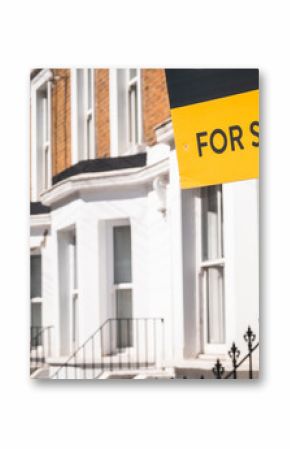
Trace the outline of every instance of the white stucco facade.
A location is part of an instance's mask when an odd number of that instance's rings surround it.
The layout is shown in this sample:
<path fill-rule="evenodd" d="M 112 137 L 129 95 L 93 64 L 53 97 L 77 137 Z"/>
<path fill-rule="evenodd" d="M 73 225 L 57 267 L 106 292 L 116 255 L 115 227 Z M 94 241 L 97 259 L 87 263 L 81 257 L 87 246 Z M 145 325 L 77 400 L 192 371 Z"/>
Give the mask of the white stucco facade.
<path fill-rule="evenodd" d="M 115 292 L 112 278 L 113 256 L 110 230 L 115 224 L 126 223 L 131 227 L 132 286 L 132 318 L 162 318 L 164 322 L 164 344 L 165 366 L 203 366 L 214 357 L 226 355 L 233 340 L 244 350 L 243 334 L 249 324 L 258 333 L 259 294 L 258 289 L 258 185 L 256 180 L 231 183 L 223 185 L 224 294 L 224 345 L 206 345 L 204 331 L 205 315 L 201 252 L 201 197 L 199 189 L 180 190 L 176 154 L 167 144 L 159 144 L 147 149 L 147 163 L 145 167 L 119 170 L 114 172 L 81 174 L 64 180 L 55 185 L 42 195 L 41 202 L 51 208 L 51 212 L 44 216 L 32 216 L 31 248 L 38 249 L 42 257 L 42 326 L 52 326 L 51 347 L 51 360 L 60 364 L 76 349 L 72 340 L 72 305 L 68 298 L 69 268 L 69 242 L 73 231 L 76 238 L 77 276 L 78 280 L 77 305 L 78 309 L 77 340 L 80 345 L 108 319 L 115 317 Z"/>

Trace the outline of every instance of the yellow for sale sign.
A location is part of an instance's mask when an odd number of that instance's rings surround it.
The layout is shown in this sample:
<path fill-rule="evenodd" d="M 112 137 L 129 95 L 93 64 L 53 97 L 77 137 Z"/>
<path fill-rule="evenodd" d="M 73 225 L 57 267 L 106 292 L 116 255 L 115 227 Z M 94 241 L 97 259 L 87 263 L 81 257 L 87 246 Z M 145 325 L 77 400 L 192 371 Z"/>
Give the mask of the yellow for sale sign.
<path fill-rule="evenodd" d="M 166 73 L 170 102 L 175 141 L 178 159 L 181 188 L 192 188 L 254 178 L 258 178 L 259 174 L 259 106 L 258 69 L 167 69 Z"/>

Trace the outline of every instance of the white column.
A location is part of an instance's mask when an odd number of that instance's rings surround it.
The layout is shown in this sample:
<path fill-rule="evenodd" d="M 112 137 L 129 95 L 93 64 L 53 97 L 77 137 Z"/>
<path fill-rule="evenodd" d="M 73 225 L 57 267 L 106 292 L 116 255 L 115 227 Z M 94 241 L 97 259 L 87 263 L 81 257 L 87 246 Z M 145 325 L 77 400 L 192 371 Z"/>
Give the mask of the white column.
<path fill-rule="evenodd" d="M 101 324 L 100 305 L 100 301 L 105 301 L 106 298 L 100 298 L 100 265 L 101 257 L 99 249 L 98 224 L 90 203 L 83 206 L 83 212 L 77 225 L 77 262 L 79 289 L 79 340 L 80 344 L 93 334 Z"/>
<path fill-rule="evenodd" d="M 179 183 L 179 175 L 176 155 L 176 151 L 170 151 L 170 183 L 168 188 L 167 213 L 167 217 L 170 235 L 171 271 L 171 311 L 170 316 L 172 317 L 171 330 L 171 340 L 170 344 L 172 348 L 172 356 L 175 361 L 177 361 L 183 358 L 184 335 L 183 322 L 183 273 L 182 250 L 182 233 L 181 210 L 181 193 Z"/>

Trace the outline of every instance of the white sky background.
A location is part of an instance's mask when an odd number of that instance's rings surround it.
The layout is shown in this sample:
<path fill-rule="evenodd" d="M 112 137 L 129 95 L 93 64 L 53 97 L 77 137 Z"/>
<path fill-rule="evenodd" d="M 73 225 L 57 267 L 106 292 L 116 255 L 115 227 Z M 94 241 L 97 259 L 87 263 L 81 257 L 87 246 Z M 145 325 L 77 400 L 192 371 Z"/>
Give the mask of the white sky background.
<path fill-rule="evenodd" d="M 289 347 L 290 295 L 289 287 L 290 219 L 288 194 L 290 175 L 289 109 L 290 59 L 289 14 L 286 1 L 188 1 L 101 1 L 101 9 L 96 1 L 11 1 L 2 2 L 0 10 L 1 69 L 0 73 L 1 205 L 0 237 L 1 261 L 0 327 L 1 357 L 0 382 L 1 423 L 0 446 L 4 448 L 26 448 L 40 445 L 42 449 L 99 447 L 140 448 L 214 447 L 231 448 L 287 446 L 289 421 Z M 30 67 L 84 66 L 258 67 L 261 71 L 261 118 L 262 124 L 261 185 L 261 342 L 263 379 L 258 383 L 229 382 L 219 386 L 216 382 L 173 381 L 149 383 L 127 381 L 79 383 L 42 383 L 29 380 L 28 232 L 29 196 L 29 136 L 28 77 Z"/>

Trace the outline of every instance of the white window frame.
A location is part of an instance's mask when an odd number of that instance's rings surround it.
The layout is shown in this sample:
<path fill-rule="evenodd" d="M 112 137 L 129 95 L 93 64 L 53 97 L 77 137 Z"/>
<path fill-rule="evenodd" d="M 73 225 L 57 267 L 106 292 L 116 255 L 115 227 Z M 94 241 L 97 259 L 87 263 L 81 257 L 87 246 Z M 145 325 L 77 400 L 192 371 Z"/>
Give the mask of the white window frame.
<path fill-rule="evenodd" d="M 95 137 L 95 69 L 84 69 L 84 109 L 85 127 L 84 125 L 85 133 L 84 139 L 85 145 L 85 154 L 87 159 L 92 159 L 96 158 Z M 89 99 L 89 86 L 88 79 L 90 76 L 91 90 L 91 96 Z M 90 131 L 90 140 L 91 144 L 89 146 L 88 133 Z M 89 124 L 90 120 L 92 124 L 89 131 Z"/>
<path fill-rule="evenodd" d="M 72 231 L 74 238 L 74 242 L 69 243 L 69 265 L 70 269 L 69 276 L 70 302 L 69 311 L 70 309 L 70 344 L 73 350 L 77 349 L 79 345 L 79 299 L 78 276 L 78 254 L 77 241 L 76 226 Z M 77 280 L 77 287 L 75 287 L 75 275 Z"/>
<path fill-rule="evenodd" d="M 41 327 L 43 327 L 43 296 L 39 296 L 35 297 L 31 297 L 30 300 L 30 304 L 40 304 L 41 308 L 41 318 L 42 322 L 41 323 Z M 30 253 L 30 257 L 35 256 L 40 256 L 41 270 L 41 280 L 40 278 L 41 286 L 41 290 L 43 293 L 42 278 L 42 255 L 39 247 L 38 249 L 33 251 L 33 253 Z M 31 325 L 32 327 L 32 314 L 30 318 Z"/>
<path fill-rule="evenodd" d="M 72 159 L 72 166 L 82 160 L 93 159 L 97 158 L 96 135 L 96 102 L 95 79 L 95 74 L 96 70 L 93 68 L 89 68 L 81 69 L 75 68 L 71 70 L 71 125 Z M 91 76 L 91 96 L 89 100 L 88 76 Z M 88 136 L 89 124 L 90 120 L 92 124 L 91 126 L 90 139 L 91 145 L 89 145 Z M 82 118 L 82 126 L 80 126 L 79 119 L 80 114 Z M 78 85 L 82 79 L 82 86 Z"/>
<path fill-rule="evenodd" d="M 52 113 L 51 102 L 52 82 L 53 76 L 52 71 L 48 69 L 43 69 L 31 82 L 31 199 L 35 202 L 40 200 L 40 194 L 51 186 L 52 169 L 51 140 L 51 117 Z M 38 102 L 38 94 L 45 88 L 47 91 L 47 107 L 48 115 L 46 123 L 47 125 L 47 139 L 43 142 L 43 146 L 40 146 L 38 141 L 39 133 L 39 118 L 45 119 L 42 112 L 39 116 Z"/>
<path fill-rule="evenodd" d="M 141 90 L 141 70 L 136 68 L 136 76 L 130 79 L 130 70 L 132 69 L 127 69 L 126 77 L 127 79 L 127 87 L 126 85 L 127 91 L 127 139 L 129 148 L 135 151 L 142 142 L 142 108 L 141 103 L 142 99 Z M 130 92 L 132 89 L 136 89 L 137 101 L 137 111 L 134 112 L 137 116 L 134 121 L 137 120 L 137 130 L 135 129 L 131 133 L 131 128 L 136 128 L 132 122 L 131 117 L 130 111 L 131 113 L 130 104 Z M 134 137 L 131 139 L 130 133 Z M 136 136 L 136 131 L 137 133 L 137 139 Z"/>
<path fill-rule="evenodd" d="M 134 288 L 133 265 L 132 242 L 133 244 L 132 235 L 132 226 L 130 220 L 126 218 L 122 218 L 111 220 L 106 222 L 107 244 L 106 243 L 108 257 L 107 262 L 108 277 L 109 297 L 109 301 L 107 305 L 106 316 L 108 318 L 117 318 L 117 295 L 118 291 L 123 290 L 131 290 L 132 312 L 132 319 L 134 316 Z M 129 283 L 124 282 L 116 284 L 114 281 L 114 228 L 121 226 L 130 226 L 131 230 L 131 282 Z M 116 341 L 113 346 L 115 351 L 117 348 L 117 335 L 112 339 Z"/>
<path fill-rule="evenodd" d="M 58 328 L 57 332 L 58 336 L 59 352 L 60 356 L 66 356 L 78 348 L 79 344 L 80 330 L 80 322 L 81 309 L 79 305 L 79 261 L 78 234 L 78 228 L 76 223 L 72 223 L 64 228 L 61 227 L 56 229 L 57 234 L 58 274 Z M 76 304 L 76 309 L 73 308 Z M 77 282 L 75 285 L 75 278 Z M 76 325 L 74 329 L 74 322 Z M 75 309 L 77 313 L 75 314 Z"/>
<path fill-rule="evenodd" d="M 200 189 L 200 196 L 199 219 L 201 232 L 200 233 L 200 237 L 201 239 L 199 252 L 200 280 L 199 284 L 200 286 L 200 294 L 202 305 L 201 309 L 202 317 L 202 349 L 205 354 L 225 354 L 226 350 L 226 325 L 225 318 L 226 320 L 225 301 L 225 261 L 223 245 L 224 235 L 223 237 L 222 220 L 222 209 L 223 185 L 218 191 L 218 209 L 217 213 L 218 217 L 218 242 L 219 246 L 218 251 L 221 257 L 215 258 L 209 258 L 203 261 L 203 244 L 202 231 L 203 217 L 202 204 L 203 198 L 202 189 Z M 208 302 L 207 293 L 207 279 L 209 268 L 217 268 L 223 270 L 223 322 L 220 324 L 224 327 L 221 330 L 224 336 L 224 343 L 217 344 L 209 343 L 207 339 L 208 337 L 208 315 L 207 306 Z"/>
<path fill-rule="evenodd" d="M 115 302 L 115 306 L 116 306 L 117 300 L 117 291 L 120 290 L 131 290 L 132 292 L 132 300 L 133 298 L 133 277 L 131 272 L 131 277 L 132 281 L 130 283 L 126 282 L 118 283 L 116 284 L 114 281 L 114 234 L 114 228 L 119 227 L 125 226 L 129 226 L 132 232 L 132 228 L 129 220 L 124 219 L 122 220 L 117 220 L 110 223 L 111 227 L 110 225 L 111 231 L 110 231 L 112 242 L 112 267 L 113 273 L 112 277 L 113 281 L 112 289 L 114 293 Z M 132 265 L 132 253 L 131 256 L 131 269 L 133 272 Z M 131 246 L 132 244 L 132 234 L 131 235 Z M 132 251 L 132 246 L 131 249 Z"/>
<path fill-rule="evenodd" d="M 142 103 L 142 69 L 137 68 L 136 76 L 130 80 L 129 75 L 129 69 L 110 69 L 109 75 L 110 109 L 110 138 L 111 156 L 114 157 L 129 155 L 134 154 L 143 148 L 143 126 Z M 137 113 L 138 138 L 136 142 L 132 144 L 130 142 L 129 92 L 133 85 L 136 85 L 138 110 Z"/>

